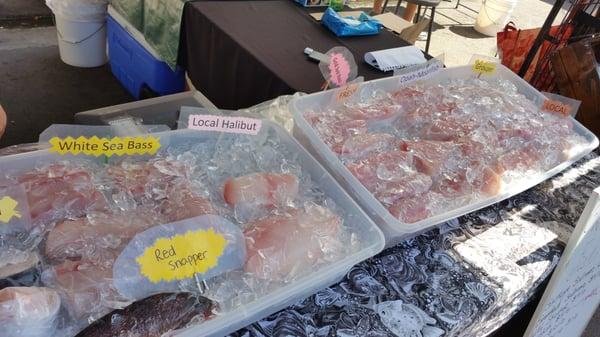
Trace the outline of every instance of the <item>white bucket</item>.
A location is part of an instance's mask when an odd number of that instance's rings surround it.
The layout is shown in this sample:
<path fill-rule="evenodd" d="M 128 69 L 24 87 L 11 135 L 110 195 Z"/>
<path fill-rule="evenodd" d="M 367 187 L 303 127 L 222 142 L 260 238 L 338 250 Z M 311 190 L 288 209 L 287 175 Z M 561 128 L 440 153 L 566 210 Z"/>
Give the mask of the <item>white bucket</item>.
<path fill-rule="evenodd" d="M 483 34 L 489 36 L 496 36 L 497 33 L 502 30 L 508 21 L 510 16 L 516 5 L 518 0 L 484 0 L 475 23 L 474 29 Z"/>
<path fill-rule="evenodd" d="M 72 66 L 89 68 L 104 65 L 108 60 L 106 48 L 106 19 L 98 20 L 76 21 L 61 15 L 55 15 L 59 46 L 60 57 L 63 62 Z"/>

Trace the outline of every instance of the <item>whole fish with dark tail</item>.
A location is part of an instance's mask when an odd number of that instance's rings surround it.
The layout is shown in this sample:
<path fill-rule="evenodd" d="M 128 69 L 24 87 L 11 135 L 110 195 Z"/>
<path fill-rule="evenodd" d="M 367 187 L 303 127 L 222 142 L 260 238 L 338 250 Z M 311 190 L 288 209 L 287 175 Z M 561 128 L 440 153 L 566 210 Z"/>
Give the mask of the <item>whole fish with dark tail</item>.
<path fill-rule="evenodd" d="M 169 293 L 154 295 L 134 303 L 124 309 L 116 310 L 98 320 L 75 336 L 78 337 L 122 337 L 126 336 L 145 337 L 155 337 L 160 336 L 168 331 L 184 327 L 192 318 L 199 316 L 208 317 L 211 312 L 212 303 L 209 299 L 190 293 Z"/>

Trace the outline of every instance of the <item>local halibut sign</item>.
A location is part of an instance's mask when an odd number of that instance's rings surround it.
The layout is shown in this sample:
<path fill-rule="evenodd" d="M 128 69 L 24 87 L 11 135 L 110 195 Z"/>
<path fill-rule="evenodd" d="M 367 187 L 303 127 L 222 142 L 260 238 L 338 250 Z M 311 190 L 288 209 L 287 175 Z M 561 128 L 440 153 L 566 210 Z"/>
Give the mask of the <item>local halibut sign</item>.
<path fill-rule="evenodd" d="M 526 332 L 525 337 L 576 337 L 582 334 L 600 302 L 600 188 L 596 188 L 592 194 L 582 214 L 563 254 L 558 266 L 551 279 Z"/>

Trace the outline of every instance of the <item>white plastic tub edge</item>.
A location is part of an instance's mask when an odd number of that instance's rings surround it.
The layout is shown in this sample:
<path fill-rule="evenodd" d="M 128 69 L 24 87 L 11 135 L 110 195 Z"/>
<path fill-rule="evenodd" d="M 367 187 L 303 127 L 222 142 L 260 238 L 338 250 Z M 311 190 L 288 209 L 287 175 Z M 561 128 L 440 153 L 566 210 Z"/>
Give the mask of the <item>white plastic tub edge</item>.
<path fill-rule="evenodd" d="M 294 136 L 338 181 L 371 217 L 384 233 L 386 238 L 386 248 L 391 246 L 454 218 L 476 211 L 504 200 L 535 186 L 562 171 L 598 147 L 599 142 L 597 137 L 572 117 L 575 132 L 587 139 L 589 145 L 583 149 L 572 158 L 547 171 L 543 174 L 531 177 L 528 184 L 513 187 L 498 195 L 442 213 L 411 224 L 401 222 L 390 214 L 378 200 L 345 167 L 334 152 L 322 141 L 317 133 L 304 117 L 304 112 L 311 110 L 317 111 L 325 109 L 340 89 L 330 90 L 296 98 L 290 102 L 289 106 L 294 118 Z M 495 76 L 511 81 L 517 88 L 520 93 L 538 104 L 542 103 L 545 97 L 534 88 L 503 65 L 498 63 Z M 445 68 L 426 80 L 425 83 L 436 83 L 449 78 L 465 78 L 472 74 L 470 65 L 452 68 Z M 396 76 L 362 83 L 359 87 L 356 96 L 364 90 L 382 89 L 388 91 L 400 88 Z"/>

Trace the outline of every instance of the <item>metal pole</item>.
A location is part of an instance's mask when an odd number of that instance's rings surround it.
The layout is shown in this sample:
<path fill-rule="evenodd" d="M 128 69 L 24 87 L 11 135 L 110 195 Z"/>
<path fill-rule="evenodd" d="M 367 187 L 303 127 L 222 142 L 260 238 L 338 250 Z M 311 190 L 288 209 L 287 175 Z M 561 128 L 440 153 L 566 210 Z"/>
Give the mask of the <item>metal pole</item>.
<path fill-rule="evenodd" d="M 556 1 L 550 12 L 547 17 L 526 58 L 518 73 L 519 77 L 524 77 L 540 47 L 546 37 L 549 33 L 551 26 L 563 5 L 566 0 L 556 0 Z"/>

